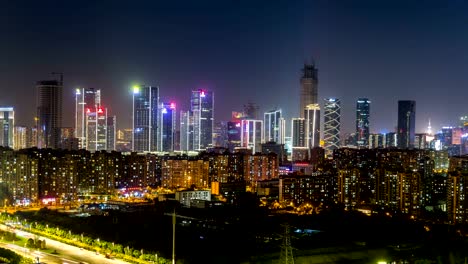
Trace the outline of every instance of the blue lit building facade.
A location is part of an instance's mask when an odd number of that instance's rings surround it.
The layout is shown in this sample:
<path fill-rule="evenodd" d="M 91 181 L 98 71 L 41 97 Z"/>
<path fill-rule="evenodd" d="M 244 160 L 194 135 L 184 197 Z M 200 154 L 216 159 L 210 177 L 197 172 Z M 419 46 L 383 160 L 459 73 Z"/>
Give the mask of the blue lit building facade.
<path fill-rule="evenodd" d="M 370 100 L 366 98 L 360 98 L 357 100 L 356 117 L 356 141 L 357 147 L 362 148 L 368 148 L 369 131 L 370 109 Z"/>
<path fill-rule="evenodd" d="M 138 85 L 138 86 L 133 87 L 133 118 L 132 151 L 139 152 L 151 152 L 157 151 L 158 135 L 158 117 L 159 95 L 159 87 Z"/>
<path fill-rule="evenodd" d="M 213 146 L 213 133 L 214 111 L 214 92 L 200 89 L 198 90 L 192 91 L 191 100 L 191 113 L 193 116 L 193 150 L 198 151 L 204 150 Z"/>
<path fill-rule="evenodd" d="M 159 127 L 158 138 L 158 145 L 157 150 L 163 152 L 173 152 L 175 143 L 176 121 L 176 107 L 175 103 L 161 103 L 160 108 L 159 124 L 158 129 Z"/>

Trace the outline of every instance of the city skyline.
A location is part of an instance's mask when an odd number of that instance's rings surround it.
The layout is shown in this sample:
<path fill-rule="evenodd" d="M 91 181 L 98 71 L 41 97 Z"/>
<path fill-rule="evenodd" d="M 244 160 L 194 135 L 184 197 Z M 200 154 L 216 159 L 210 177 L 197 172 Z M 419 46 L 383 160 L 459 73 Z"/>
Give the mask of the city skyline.
<path fill-rule="evenodd" d="M 215 120 L 227 120 L 232 110 L 239 109 L 249 100 L 260 106 L 262 112 L 277 107 L 283 109 L 286 119 L 298 116 L 300 66 L 313 57 L 319 76 L 319 102 L 328 97 L 340 98 L 342 103 L 342 132 L 353 132 L 353 102 L 360 97 L 369 98 L 373 103 L 370 132 L 393 131 L 396 126 L 397 112 L 386 113 L 385 109 L 393 109 L 398 100 L 414 100 L 418 102 L 417 132 L 424 131 L 430 117 L 434 130 L 456 124 L 458 118 L 466 113 L 463 102 L 467 81 L 464 76 L 466 50 L 461 49 L 468 40 L 461 25 L 467 15 L 459 12 L 468 4 L 457 2 L 443 4 L 428 1 L 423 4 L 396 2 L 379 4 L 363 1 L 361 5 L 349 6 L 332 2 L 322 3 L 281 2 L 269 5 L 240 3 L 231 5 L 229 13 L 245 15 L 245 19 L 252 23 L 247 26 L 236 16 L 228 15 L 221 4 L 206 2 L 188 5 L 194 12 L 185 9 L 179 10 L 170 4 L 116 4 L 106 13 L 107 4 L 89 4 L 92 8 L 86 9 L 87 5 L 33 3 L 29 6 L 6 5 L 1 12 L 7 12 L 1 31 L 6 38 L 0 48 L 4 60 L 0 74 L 0 86 L 4 95 L 0 100 L 0 106 L 15 106 L 17 125 L 31 125 L 34 118 L 31 107 L 35 99 L 33 95 L 35 81 L 47 78 L 50 71 L 64 71 L 64 126 L 72 127 L 73 121 L 73 91 L 79 87 L 94 87 L 102 90 L 119 121 L 118 128 L 131 127 L 131 88 L 134 83 L 144 83 L 160 86 L 162 99 L 175 100 L 180 109 L 188 109 L 191 90 L 200 88 L 214 91 L 217 95 L 217 102 L 225 102 L 217 108 Z M 179 37 L 154 43 L 156 35 L 164 36 L 175 31 Z M 179 43 L 183 37 L 195 44 L 185 51 Z M 164 24 L 158 19 L 159 12 L 168 12 L 168 22 Z M 154 22 L 142 23 L 150 15 L 156 18 Z M 184 65 L 183 78 L 179 78 L 181 65 Z M 451 93 L 440 93 L 441 89 L 450 89 Z M 11 45 L 17 42 L 38 44 Z M 227 29 L 232 35 L 219 34 Z M 358 34 L 356 38 L 347 38 L 352 33 Z M 437 106 L 445 102 L 451 104 L 445 107 Z M 155 38 L 147 35 L 154 29 Z M 142 17 L 133 19 L 136 12 Z M 282 39 L 278 44 L 272 40 Z M 44 12 L 35 12 L 36 7 Z M 265 94 L 266 89 L 274 92 Z M 145 41 L 132 41 L 140 38 Z M 211 26 L 213 21 L 220 22 Z M 444 43 L 449 44 L 445 50 Z"/>

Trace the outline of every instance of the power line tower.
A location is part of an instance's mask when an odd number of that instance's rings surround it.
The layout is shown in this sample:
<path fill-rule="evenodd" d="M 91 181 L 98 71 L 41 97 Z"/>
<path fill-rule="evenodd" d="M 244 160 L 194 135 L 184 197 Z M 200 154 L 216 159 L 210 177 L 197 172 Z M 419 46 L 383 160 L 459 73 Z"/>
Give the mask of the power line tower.
<path fill-rule="evenodd" d="M 281 246 L 281 250 L 279 263 L 282 264 L 294 264 L 293 247 L 292 249 L 291 243 L 290 228 L 288 224 L 284 224 L 283 226 L 284 230 L 283 241 Z"/>

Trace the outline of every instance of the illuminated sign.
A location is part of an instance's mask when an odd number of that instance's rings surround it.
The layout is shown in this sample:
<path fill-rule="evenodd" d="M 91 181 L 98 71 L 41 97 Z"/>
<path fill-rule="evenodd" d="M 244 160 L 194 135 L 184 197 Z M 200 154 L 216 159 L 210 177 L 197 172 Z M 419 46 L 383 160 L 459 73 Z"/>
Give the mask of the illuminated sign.
<path fill-rule="evenodd" d="M 170 102 L 170 107 L 171 109 L 175 109 L 176 108 L 176 104 L 172 102 L 171 104 Z"/>
<path fill-rule="evenodd" d="M 87 107 L 86 113 L 90 113 L 92 111 L 88 108 Z"/>
<path fill-rule="evenodd" d="M 206 96 L 204 91 L 201 91 L 201 92 L 200 96 L 203 97 L 205 97 Z"/>

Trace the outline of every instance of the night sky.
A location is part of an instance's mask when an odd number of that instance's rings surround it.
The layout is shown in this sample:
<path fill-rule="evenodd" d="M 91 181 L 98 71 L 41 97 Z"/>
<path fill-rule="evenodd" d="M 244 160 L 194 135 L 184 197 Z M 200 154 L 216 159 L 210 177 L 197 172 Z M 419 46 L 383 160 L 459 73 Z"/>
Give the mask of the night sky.
<path fill-rule="evenodd" d="M 60 71 L 65 72 L 64 107 L 64 126 L 73 126 L 74 89 L 78 87 L 92 87 L 101 89 L 104 105 L 116 115 L 119 128 L 131 127 L 131 85 L 135 84 L 160 85 L 161 98 L 176 101 L 180 109 L 188 109 L 190 90 L 200 88 L 212 89 L 215 93 L 215 120 L 228 120 L 232 110 L 241 110 L 244 103 L 251 101 L 259 104 L 261 112 L 277 107 L 282 108 L 288 119 L 298 115 L 300 69 L 305 61 L 313 58 L 319 70 L 319 98 L 337 97 L 342 100 L 342 132 L 354 131 L 356 99 L 361 96 L 371 98 L 371 132 L 392 131 L 396 125 L 397 100 L 416 100 L 417 131 L 424 130 L 430 117 L 435 130 L 445 125 L 456 125 L 458 116 L 468 114 L 468 2 L 461 1 L 254 1 L 183 1 L 1 1 L 0 6 L 0 106 L 15 106 L 17 125 L 31 125 L 35 112 L 35 81 L 50 78 L 49 72 Z"/>

